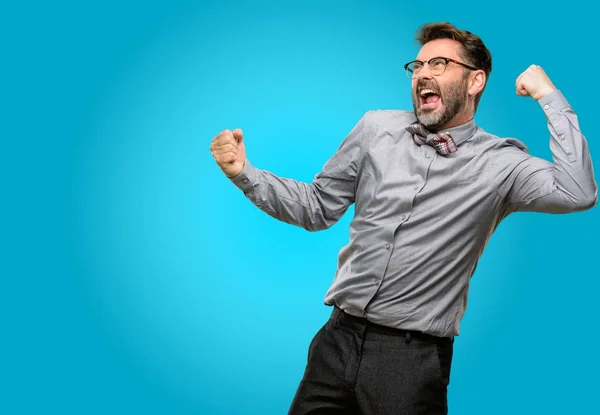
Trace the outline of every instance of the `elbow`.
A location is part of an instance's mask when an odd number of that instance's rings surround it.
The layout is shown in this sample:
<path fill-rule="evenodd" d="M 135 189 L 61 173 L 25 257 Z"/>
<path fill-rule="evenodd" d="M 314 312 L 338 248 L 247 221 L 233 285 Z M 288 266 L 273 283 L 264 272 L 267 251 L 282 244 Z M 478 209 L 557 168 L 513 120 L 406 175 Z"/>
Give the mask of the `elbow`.
<path fill-rule="evenodd" d="M 327 218 L 320 218 L 317 220 L 312 220 L 305 223 L 304 223 L 302 227 L 306 230 L 310 232 L 314 232 L 324 230 L 330 228 L 335 222 L 336 221 L 332 221 L 325 219 Z"/>
<path fill-rule="evenodd" d="M 305 227 L 303 228 L 309 232 L 315 232 L 320 231 L 328 228 L 325 227 Z"/>
<path fill-rule="evenodd" d="M 311 207 L 303 222 L 302 227 L 310 232 L 314 232 L 328 229 L 338 222 L 347 209 L 348 205 L 333 205 L 322 198 L 320 194 L 317 194 Z"/>
<path fill-rule="evenodd" d="M 578 211 L 584 211 L 592 209 L 593 207 L 597 205 L 598 200 L 598 196 L 597 191 L 592 194 L 593 195 L 587 196 L 583 196 L 576 202 L 575 206 L 575 210 Z"/>
<path fill-rule="evenodd" d="M 593 197 L 589 199 L 589 203 L 586 206 L 586 210 L 589 209 L 590 209 L 597 205 L 598 201 L 598 196 L 597 191 L 593 196 Z"/>

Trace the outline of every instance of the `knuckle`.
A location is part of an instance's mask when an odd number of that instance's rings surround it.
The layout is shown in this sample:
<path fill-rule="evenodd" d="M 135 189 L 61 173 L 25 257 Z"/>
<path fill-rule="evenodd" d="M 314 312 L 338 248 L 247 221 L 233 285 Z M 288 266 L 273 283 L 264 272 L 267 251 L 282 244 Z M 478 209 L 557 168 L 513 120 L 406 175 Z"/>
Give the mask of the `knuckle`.
<path fill-rule="evenodd" d="M 230 136 L 232 136 L 232 135 L 231 131 L 227 130 L 223 130 L 215 139 L 214 141 L 219 143 L 224 141 L 225 140 Z"/>

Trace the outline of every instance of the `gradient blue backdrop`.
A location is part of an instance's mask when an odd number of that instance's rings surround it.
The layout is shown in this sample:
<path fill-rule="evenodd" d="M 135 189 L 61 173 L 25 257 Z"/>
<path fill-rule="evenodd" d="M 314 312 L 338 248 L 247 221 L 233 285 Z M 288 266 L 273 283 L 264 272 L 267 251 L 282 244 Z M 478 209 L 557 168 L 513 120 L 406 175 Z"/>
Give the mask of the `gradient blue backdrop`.
<path fill-rule="evenodd" d="M 321 303 L 335 272 L 338 250 L 347 243 L 351 211 L 327 232 L 311 233 L 274 220 L 256 208 L 220 172 L 208 151 L 212 137 L 225 128 L 244 128 L 248 155 L 255 166 L 309 182 L 366 110 L 410 107 L 410 84 L 401 67 L 417 54 L 413 33 L 424 22 L 446 20 L 480 35 L 494 54 L 494 69 L 475 120 L 487 131 L 524 140 L 534 155 L 549 159 L 548 134 L 542 109 L 532 100 L 515 96 L 514 79 L 531 64 L 541 64 L 578 113 L 595 161 L 600 164 L 595 91 L 596 17 L 578 0 L 556 8 L 540 3 L 505 1 L 495 7 L 490 3 L 366 1 L 320 2 L 168 1 L 31 3 L 4 7 L 0 18 L 2 46 L 2 248 L 0 414 L 285 414 L 304 369 L 309 341 L 331 312 Z M 596 300 L 600 285 L 596 249 L 600 208 L 585 212 L 560 216 L 521 213 L 507 219 L 492 238 L 473 279 L 469 306 L 456 347 L 449 397 L 451 414 L 597 414 L 599 317 Z"/>

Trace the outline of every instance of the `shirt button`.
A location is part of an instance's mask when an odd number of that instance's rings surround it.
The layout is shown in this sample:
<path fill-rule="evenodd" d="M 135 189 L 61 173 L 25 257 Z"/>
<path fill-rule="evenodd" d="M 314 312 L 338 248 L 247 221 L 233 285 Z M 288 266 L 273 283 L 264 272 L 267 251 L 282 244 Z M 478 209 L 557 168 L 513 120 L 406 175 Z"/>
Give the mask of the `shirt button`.
<path fill-rule="evenodd" d="M 406 219 L 406 215 L 402 215 L 401 219 L 404 220 Z"/>
<path fill-rule="evenodd" d="M 415 185 L 414 188 L 416 190 L 420 187 L 417 185 Z"/>
<path fill-rule="evenodd" d="M 248 183 L 249 180 L 247 179 L 243 179 L 243 183 Z"/>
<path fill-rule="evenodd" d="M 430 158 L 430 157 L 427 153 L 425 156 L 426 158 Z"/>
<path fill-rule="evenodd" d="M 385 247 L 385 249 L 389 250 L 391 247 L 391 245 L 390 244 L 386 244 Z"/>
<path fill-rule="evenodd" d="M 544 105 L 544 109 L 548 110 L 550 108 L 549 105 Z"/>
<path fill-rule="evenodd" d="M 561 140 L 564 140 L 564 134 L 561 134 L 560 137 Z"/>

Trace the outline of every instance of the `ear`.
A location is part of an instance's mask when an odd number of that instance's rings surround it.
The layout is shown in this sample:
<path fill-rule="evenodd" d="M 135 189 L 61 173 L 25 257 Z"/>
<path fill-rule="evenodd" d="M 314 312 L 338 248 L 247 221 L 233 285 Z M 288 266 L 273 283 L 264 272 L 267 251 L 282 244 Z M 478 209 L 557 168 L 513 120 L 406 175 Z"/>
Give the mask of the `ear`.
<path fill-rule="evenodd" d="M 472 73 L 470 77 L 468 93 L 470 96 L 474 96 L 478 94 L 484 88 L 486 80 L 486 76 L 484 70 L 477 70 Z"/>

